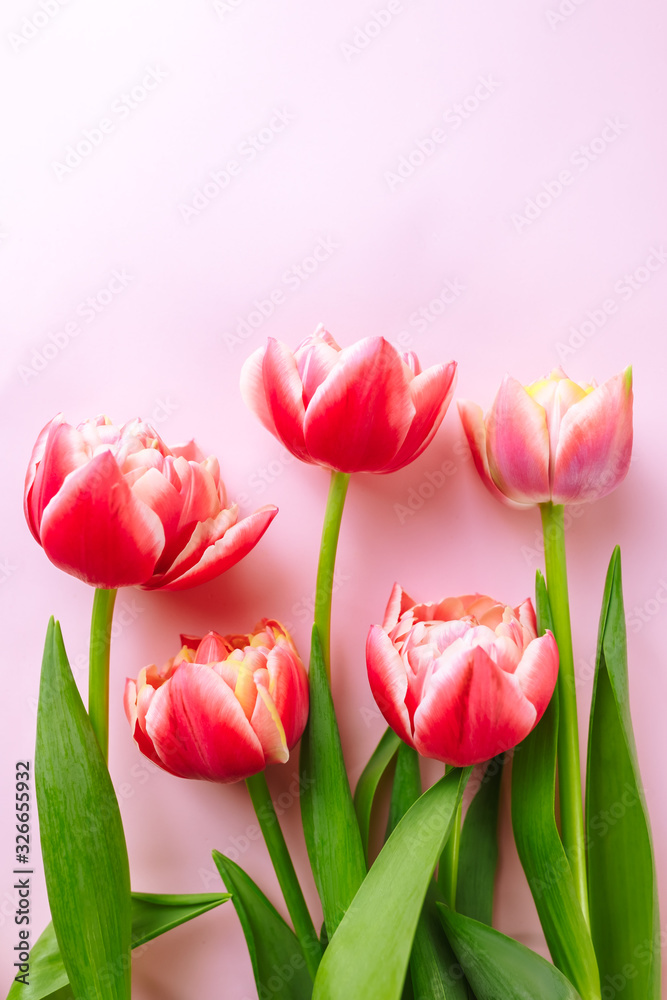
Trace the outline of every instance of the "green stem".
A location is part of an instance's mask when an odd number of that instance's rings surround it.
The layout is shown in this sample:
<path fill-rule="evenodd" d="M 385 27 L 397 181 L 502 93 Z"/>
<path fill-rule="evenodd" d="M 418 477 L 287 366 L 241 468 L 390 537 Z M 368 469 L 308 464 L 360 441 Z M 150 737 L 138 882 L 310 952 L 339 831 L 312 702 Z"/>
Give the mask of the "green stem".
<path fill-rule="evenodd" d="M 309 971 L 314 980 L 321 958 L 321 946 L 309 912 L 289 853 L 277 817 L 266 780 L 265 771 L 246 778 L 246 783 L 269 854 L 272 862 L 298 939 L 301 945 Z"/>
<path fill-rule="evenodd" d="M 564 507 L 549 502 L 540 505 L 543 526 L 547 587 L 560 661 L 558 680 L 559 703 L 558 762 L 559 797 L 562 840 L 572 870 L 577 895 L 585 920 L 589 923 L 586 865 L 577 708 L 567 577 L 564 531 Z"/>
<path fill-rule="evenodd" d="M 90 640 L 89 669 L 89 714 L 91 723 L 105 760 L 108 759 L 109 674 L 111 629 L 114 607 L 117 591 L 113 589 L 96 588 L 95 593 L 92 614 Z"/>
<path fill-rule="evenodd" d="M 331 611 L 336 553 L 343 509 L 350 476 L 349 474 L 332 470 L 330 486 L 325 514 L 317 575 L 314 621 L 319 633 L 328 678 L 330 678 L 330 643 Z"/>
<path fill-rule="evenodd" d="M 439 889 L 448 905 L 454 911 L 456 907 L 456 900 L 462 821 L 462 802 L 459 801 L 453 820 L 452 828 L 439 860 L 437 881 Z M 447 765 L 445 773 L 449 773 L 451 766 Z"/>

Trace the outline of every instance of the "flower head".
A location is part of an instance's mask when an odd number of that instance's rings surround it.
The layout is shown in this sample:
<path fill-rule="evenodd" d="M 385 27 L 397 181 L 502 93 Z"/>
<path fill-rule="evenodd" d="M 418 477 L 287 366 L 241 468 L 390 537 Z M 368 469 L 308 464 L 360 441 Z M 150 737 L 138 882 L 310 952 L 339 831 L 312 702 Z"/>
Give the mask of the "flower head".
<path fill-rule="evenodd" d="M 526 506 L 550 501 L 557 505 L 589 502 L 605 496 L 616 488 L 626 475 L 630 463 L 632 444 L 632 370 L 628 368 L 601 385 L 575 383 L 559 368 L 546 377 L 525 387 L 507 375 L 485 420 L 480 407 L 468 401 L 459 402 L 459 412 L 476 467 L 486 486 L 497 498 L 512 506 Z"/>
<path fill-rule="evenodd" d="M 232 783 L 263 770 L 267 764 L 287 762 L 290 751 L 302 735 L 308 716 L 308 678 L 289 633 L 275 620 L 263 619 L 251 634 L 222 636 L 211 631 L 202 639 L 182 635 L 183 648 L 159 670 L 154 664 L 141 670 L 136 680 L 127 679 L 124 700 L 126 714 L 139 750 L 161 768 L 177 776 Z"/>
<path fill-rule="evenodd" d="M 182 589 L 211 580 L 236 563 L 256 545 L 278 510 L 270 504 L 239 521 L 237 504 L 228 505 L 216 457 L 205 458 L 194 442 L 170 450 L 151 426 L 137 419 L 118 427 L 103 415 L 72 427 L 59 415 L 46 425 L 35 444 L 26 477 L 23 509 L 33 535 L 56 566 L 96 587 L 115 588 L 140 584 L 145 589 Z"/>
<path fill-rule="evenodd" d="M 371 626 L 366 649 L 369 679 L 373 695 L 387 722 L 403 740 L 424 756 L 461 766 L 482 762 L 517 745 L 534 728 L 548 705 L 556 683 L 558 668 L 558 649 L 550 631 L 537 639 L 534 609 L 529 599 L 514 609 L 479 594 L 450 598 L 432 604 L 416 604 L 396 583 L 389 601 L 383 626 Z"/>
<path fill-rule="evenodd" d="M 456 362 L 434 366 L 422 372 L 415 353 L 401 354 L 383 337 L 368 337 L 343 350 L 322 326 L 291 352 L 282 342 L 269 338 L 267 347 L 258 349 L 243 364 L 240 389 L 247 404 L 293 455 L 304 461 L 344 472 L 393 472 L 412 462 L 429 444 L 444 417 L 454 389 Z"/>

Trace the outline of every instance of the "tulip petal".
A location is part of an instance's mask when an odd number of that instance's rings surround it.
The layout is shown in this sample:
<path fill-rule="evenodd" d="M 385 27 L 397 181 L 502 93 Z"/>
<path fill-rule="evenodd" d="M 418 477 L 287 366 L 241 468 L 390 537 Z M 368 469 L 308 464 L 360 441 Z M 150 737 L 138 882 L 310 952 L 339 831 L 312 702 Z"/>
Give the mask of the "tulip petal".
<path fill-rule="evenodd" d="M 177 776 L 177 772 L 171 770 L 159 757 L 151 740 L 143 729 L 138 717 L 137 704 L 137 690 L 135 681 L 127 678 L 124 696 L 124 704 L 126 715 L 130 724 L 133 738 L 141 753 L 158 766 Z M 151 687 L 149 691 L 155 691 Z"/>
<path fill-rule="evenodd" d="M 559 655 L 556 641 L 551 632 L 547 631 L 544 635 L 531 641 L 526 648 L 514 675 L 525 697 L 534 705 L 536 712 L 536 723 L 540 720 L 549 703 L 557 681 L 559 665 Z"/>
<path fill-rule="evenodd" d="M 183 458 L 175 458 L 174 467 L 182 483 L 181 496 L 182 507 L 179 520 L 179 528 L 186 528 L 198 522 L 202 522 L 217 515 L 220 510 L 220 505 L 217 484 L 211 472 L 206 468 L 205 463 L 199 464 L 187 461 Z"/>
<path fill-rule="evenodd" d="M 535 708 L 522 693 L 516 678 L 497 667 L 481 647 L 464 648 L 462 643 L 456 657 L 452 646 L 445 656 L 448 662 L 434 672 L 414 719 L 415 746 L 422 755 L 439 759 L 456 766 L 464 766 L 482 762 L 518 744 L 533 728 L 537 720 Z"/>
<path fill-rule="evenodd" d="M 42 428 L 33 448 L 26 473 L 24 488 L 24 513 L 29 527 L 37 542 L 40 543 L 39 530 L 39 519 L 36 508 L 33 514 L 32 490 L 38 467 L 43 459 L 48 438 L 53 426 L 57 426 L 63 422 L 63 413 L 58 414 Z"/>
<path fill-rule="evenodd" d="M 414 605 L 414 601 L 409 596 L 402 588 L 399 583 L 395 582 L 388 602 L 386 608 L 382 627 L 386 632 L 390 632 L 398 622 L 401 615 Z"/>
<path fill-rule="evenodd" d="M 262 536 L 279 510 L 274 505 L 266 505 L 230 527 L 225 533 L 206 548 L 196 564 L 182 572 L 178 569 L 184 565 L 180 559 L 164 574 L 143 585 L 143 589 L 179 590 L 210 581 L 234 565 L 253 549 Z"/>
<path fill-rule="evenodd" d="M 50 423 L 48 435 L 44 443 L 43 455 L 36 468 L 34 480 L 30 490 L 29 507 L 30 511 L 29 524 L 39 526 L 45 508 L 61 487 L 67 475 L 88 462 L 90 456 L 83 437 L 80 432 L 69 424 L 56 419 Z"/>
<path fill-rule="evenodd" d="M 194 439 L 191 439 L 183 445 L 171 447 L 170 451 L 174 457 L 180 457 L 184 458 L 189 462 L 201 463 L 206 457 L 197 444 Z"/>
<path fill-rule="evenodd" d="M 257 685 L 257 696 L 251 720 L 251 725 L 261 744 L 267 764 L 286 763 L 289 759 L 289 755 L 284 728 L 274 703 L 268 691 L 261 685 Z"/>
<path fill-rule="evenodd" d="M 309 705 L 309 694 L 308 679 L 304 666 L 290 643 L 282 639 L 268 652 L 267 667 L 270 678 L 269 690 L 277 712 L 282 721 L 287 749 L 291 750 L 298 741 L 306 725 Z"/>
<path fill-rule="evenodd" d="M 491 476 L 502 493 L 519 503 L 534 504 L 549 501 L 551 497 L 549 466 L 550 453 L 549 434 L 545 411 L 516 379 L 506 375 L 486 421 L 488 459 Z"/>
<path fill-rule="evenodd" d="M 490 493 L 499 501 L 510 507 L 525 509 L 525 504 L 516 503 L 500 491 L 491 476 L 488 463 L 486 429 L 482 409 L 476 404 L 467 400 L 458 400 L 457 405 L 464 432 L 469 446 L 475 467 L 482 481 Z"/>
<path fill-rule="evenodd" d="M 263 362 L 263 382 L 268 409 L 275 428 L 276 435 L 295 456 L 305 461 L 311 461 L 304 439 L 304 423 L 305 411 L 302 385 L 294 356 L 282 342 L 269 338 Z"/>
<path fill-rule="evenodd" d="M 340 359 L 340 348 L 334 347 L 319 337 L 315 337 L 295 351 L 294 355 L 303 389 L 303 401 L 306 409 L 316 390 L 334 368 Z"/>
<path fill-rule="evenodd" d="M 247 407 L 258 417 L 265 428 L 271 432 L 274 436 L 279 437 L 276 426 L 269 409 L 266 390 L 264 385 L 263 366 L 266 348 L 262 347 L 253 352 L 243 364 L 240 375 L 240 387 L 241 395 Z"/>
<path fill-rule="evenodd" d="M 405 703 L 408 692 L 408 682 L 405 666 L 400 655 L 385 632 L 378 626 L 372 626 L 367 637 L 366 656 L 369 681 L 374 698 L 384 717 L 389 724 L 402 739 L 410 745 L 414 746 L 408 709 Z"/>
<path fill-rule="evenodd" d="M 163 686 L 156 691 L 146 716 L 146 730 L 163 764 L 172 772 L 180 776 L 215 781 L 234 782 L 262 770 L 265 762 L 261 746 L 233 692 L 221 677 L 210 667 L 198 664 L 184 663 Z"/>
<path fill-rule="evenodd" d="M 416 412 L 411 397 L 406 369 L 396 349 L 381 337 L 368 337 L 341 351 L 338 363 L 314 394 L 305 414 L 304 428 L 306 445 L 312 460 L 343 472 L 382 471 L 389 466 L 405 439 Z"/>
<path fill-rule="evenodd" d="M 131 491 L 134 496 L 157 514 L 163 526 L 165 534 L 165 550 L 176 531 L 181 510 L 181 498 L 178 491 L 164 476 L 157 468 L 148 468 L 131 484 Z"/>
<path fill-rule="evenodd" d="M 454 391 L 456 378 L 456 361 L 445 365 L 434 366 L 419 374 L 410 382 L 410 393 L 416 412 L 405 439 L 398 452 L 387 468 L 381 471 L 388 473 L 400 469 L 418 457 L 430 443 L 437 431 L 449 406 Z"/>
<path fill-rule="evenodd" d="M 41 526 L 41 542 L 48 557 L 55 565 L 92 585 L 107 588 L 137 585 L 150 578 L 165 542 L 164 530 L 158 516 L 131 493 L 112 454 L 103 452 L 69 475 L 44 510 Z"/>
<path fill-rule="evenodd" d="M 627 369 L 591 391 L 586 397 L 568 409 L 562 419 L 554 466 L 553 489 L 553 503 L 558 504 L 589 502 L 602 498 L 614 490 L 624 478 L 629 468 L 632 446 L 632 393 L 631 370 Z"/>

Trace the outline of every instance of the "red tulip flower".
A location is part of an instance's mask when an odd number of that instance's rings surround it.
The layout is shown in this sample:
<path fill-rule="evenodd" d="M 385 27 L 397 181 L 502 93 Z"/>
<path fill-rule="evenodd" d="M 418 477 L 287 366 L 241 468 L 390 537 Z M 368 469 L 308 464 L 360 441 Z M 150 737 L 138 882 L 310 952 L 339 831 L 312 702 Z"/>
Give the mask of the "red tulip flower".
<path fill-rule="evenodd" d="M 24 511 L 32 533 L 54 565 L 96 587 L 112 589 L 138 584 L 145 589 L 179 590 L 208 581 L 234 565 L 256 545 L 278 510 L 270 504 L 239 521 L 237 504 L 227 505 L 217 458 L 203 456 L 194 442 L 170 450 L 151 426 L 137 419 L 117 428 L 105 416 L 87 420 L 75 428 L 57 416 L 42 430 L 32 453 L 25 484 Z"/>
<path fill-rule="evenodd" d="M 415 353 L 401 354 L 382 337 L 368 337 L 343 350 L 321 326 L 292 353 L 282 342 L 269 338 L 267 347 L 258 349 L 246 360 L 241 373 L 241 391 L 246 402 L 264 424 L 298 459 L 345 473 L 360 472 L 392 473 L 410 463 L 427 447 L 439 427 L 453 394 L 457 363 L 439 364 L 422 372 Z"/>
<path fill-rule="evenodd" d="M 628 368 L 601 385 L 591 384 L 580 385 L 570 380 L 560 368 L 555 370 L 547 377 L 525 387 L 507 375 L 485 420 L 480 406 L 465 400 L 457 404 L 477 470 L 488 489 L 499 499 L 514 507 L 551 502 L 556 505 L 575 504 L 596 500 L 613 491 L 626 475 L 630 463 L 632 444 L 632 370 Z"/>
<path fill-rule="evenodd" d="M 517 745 L 530 733 L 544 713 L 554 689 L 558 672 L 558 648 L 550 631 L 537 639 L 535 615 L 530 599 L 513 609 L 478 594 L 446 599 L 434 604 L 416 604 L 396 583 L 388 604 L 383 627 L 371 626 L 366 649 L 369 679 L 373 695 L 387 722 L 404 741 L 426 757 L 437 759 L 456 766 L 466 766 L 484 761 Z"/>
<path fill-rule="evenodd" d="M 183 649 L 160 670 L 153 665 L 141 670 L 136 681 L 128 678 L 125 691 L 125 709 L 136 743 L 143 754 L 163 769 L 177 776 L 231 783 L 262 771 L 268 763 L 285 763 L 304 730 L 308 714 L 308 678 L 289 633 L 278 622 L 264 618 L 250 635 L 221 636 L 211 631 L 201 640 L 182 636 Z"/>

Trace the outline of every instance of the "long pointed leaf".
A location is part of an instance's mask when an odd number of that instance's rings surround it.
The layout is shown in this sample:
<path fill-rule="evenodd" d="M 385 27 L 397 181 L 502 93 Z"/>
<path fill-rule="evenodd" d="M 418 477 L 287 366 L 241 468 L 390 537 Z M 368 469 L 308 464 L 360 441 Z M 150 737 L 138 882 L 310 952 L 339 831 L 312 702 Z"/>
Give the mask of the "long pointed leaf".
<path fill-rule="evenodd" d="M 389 837 L 400 821 L 414 803 L 418 800 L 422 793 L 421 777 L 418 753 L 406 744 L 401 742 L 398 751 L 391 796 L 386 836 Z"/>
<path fill-rule="evenodd" d="M 364 850 L 349 785 L 332 698 L 327 678 L 318 631 L 313 626 L 310 671 L 310 717 L 300 745 L 300 769 L 304 791 L 301 797 L 302 821 L 311 866 L 322 904 L 328 938 L 331 939 L 366 874 L 366 864 Z"/>
<path fill-rule="evenodd" d="M 376 792 L 382 776 L 396 754 L 402 741 L 391 728 L 387 728 L 358 780 L 354 795 L 354 804 L 360 829 L 365 856 L 368 860 L 368 848 L 371 814 Z"/>
<path fill-rule="evenodd" d="M 129 865 L 119 808 L 109 774 L 70 669 L 59 626 L 50 619 L 44 652 L 37 722 L 36 765 L 36 791 L 40 824 L 40 836 L 51 915 L 65 967 L 75 995 L 95 1000 L 127 1000 L 130 995 L 131 919 Z"/>
<path fill-rule="evenodd" d="M 410 996 L 432 1000 L 468 1000 L 467 986 L 462 976 L 454 978 L 451 972 L 457 962 L 440 923 L 435 904 L 440 897 L 435 882 L 430 880 L 425 901 L 416 929 L 409 964 L 409 973 L 404 987 L 403 1000 Z M 422 794 L 421 778 L 418 752 L 401 742 L 398 753 L 391 798 L 387 835 L 391 834 L 403 817 Z"/>
<path fill-rule="evenodd" d="M 137 947 L 179 925 L 217 906 L 231 898 L 230 894 L 159 895 L 132 893 L 132 949 Z M 73 995 L 60 953 L 53 924 L 49 923 L 31 949 L 30 958 L 30 975 L 28 984 L 14 982 L 6 1000 L 73 1000 Z"/>
<path fill-rule="evenodd" d="M 600 625 L 589 735 L 586 810 L 591 926 L 603 986 L 623 995 L 623 1000 L 655 1000 L 660 997 L 660 930 L 655 866 L 648 813 L 643 793 L 629 708 L 626 635 L 622 588 L 620 552 L 617 546 L 612 556 L 606 580 Z"/>
<path fill-rule="evenodd" d="M 547 961 L 523 945 L 482 923 L 454 912 L 438 903 L 441 919 L 451 945 L 466 976 L 479 1000 L 581 1000 L 580 995 L 563 974 Z"/>
<path fill-rule="evenodd" d="M 499 799 L 505 754 L 492 758 L 487 765 L 478 790 L 467 811 L 461 834 L 456 900 L 456 908 L 458 912 L 490 925 L 492 924 L 495 875 L 498 857 L 498 841 L 497 834 Z"/>
<path fill-rule="evenodd" d="M 556 758 L 558 731 L 558 689 L 539 724 L 523 742 L 514 757 L 512 779 L 512 821 L 517 850 L 533 896 L 551 955 L 555 964 L 577 988 L 584 1000 L 595 1000 L 600 997 L 600 982 L 592 940 L 578 901 L 569 861 L 559 835 L 555 816 Z M 548 601 L 543 578 L 538 574 L 536 588 L 541 633 L 551 626 Z"/>
<path fill-rule="evenodd" d="M 410 962 L 410 970 L 415 997 L 433 1000 L 467 1000 L 470 996 L 469 987 L 443 929 L 438 912 L 437 903 L 442 902 L 436 883 L 431 881 L 415 935 Z"/>
<path fill-rule="evenodd" d="M 269 996 L 273 1000 L 307 1000 L 311 997 L 313 986 L 302 948 L 294 933 L 250 877 L 237 865 L 225 856 L 214 850 L 213 858 L 227 889 L 232 892 L 232 901 L 242 926 L 249 952 L 259 996 Z"/>
<path fill-rule="evenodd" d="M 314 1000 L 349 1000 L 352 996 L 369 1000 L 400 1000 L 416 928 L 430 879 L 451 827 L 453 816 L 471 770 L 455 769 L 424 793 L 404 816 L 382 849 L 325 952 L 315 981 Z"/>

